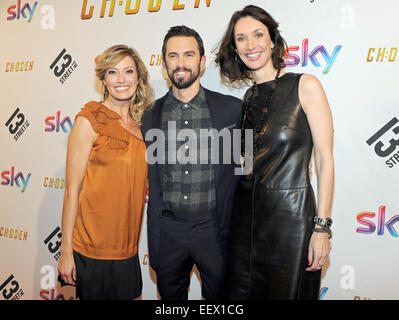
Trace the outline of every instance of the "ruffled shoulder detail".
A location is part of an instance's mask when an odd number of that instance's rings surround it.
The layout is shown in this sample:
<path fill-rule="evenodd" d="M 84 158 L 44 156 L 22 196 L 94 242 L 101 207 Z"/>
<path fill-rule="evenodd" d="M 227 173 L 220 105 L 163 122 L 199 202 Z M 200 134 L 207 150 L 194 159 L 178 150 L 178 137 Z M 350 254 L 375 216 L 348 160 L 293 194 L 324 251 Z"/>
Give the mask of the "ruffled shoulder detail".
<path fill-rule="evenodd" d="M 89 120 L 95 132 L 98 134 L 108 137 L 108 147 L 111 149 L 121 149 L 126 148 L 129 144 L 129 133 L 125 131 L 119 122 L 120 116 L 115 112 L 111 110 L 102 104 L 96 101 L 92 101 L 87 103 L 75 117 L 82 116 Z"/>

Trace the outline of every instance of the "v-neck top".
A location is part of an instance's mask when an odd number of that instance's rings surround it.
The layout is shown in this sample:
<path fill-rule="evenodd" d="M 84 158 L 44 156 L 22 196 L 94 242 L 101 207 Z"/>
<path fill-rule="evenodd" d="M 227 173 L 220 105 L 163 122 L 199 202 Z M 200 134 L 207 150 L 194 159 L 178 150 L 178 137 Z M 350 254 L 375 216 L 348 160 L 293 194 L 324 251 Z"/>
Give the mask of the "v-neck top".
<path fill-rule="evenodd" d="M 85 105 L 75 118 L 80 116 L 88 119 L 97 135 L 88 160 L 86 171 L 79 197 L 79 206 L 73 234 L 73 249 L 83 255 L 94 259 L 127 259 L 137 254 L 139 236 L 144 208 L 147 188 L 147 163 L 145 159 L 146 148 L 144 141 L 123 128 L 119 121 L 120 115 L 98 102 L 92 101 Z"/>

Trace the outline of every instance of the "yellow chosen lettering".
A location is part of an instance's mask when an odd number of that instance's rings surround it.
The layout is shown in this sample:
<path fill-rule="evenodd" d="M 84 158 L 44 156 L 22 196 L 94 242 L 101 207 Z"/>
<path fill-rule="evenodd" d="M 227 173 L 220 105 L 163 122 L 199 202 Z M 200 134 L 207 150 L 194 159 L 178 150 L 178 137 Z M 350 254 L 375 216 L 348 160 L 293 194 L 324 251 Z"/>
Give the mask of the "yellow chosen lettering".
<path fill-rule="evenodd" d="M 179 10 L 184 9 L 185 5 L 183 4 L 179 4 L 179 0 L 174 0 L 173 9 L 174 10 Z"/>
<path fill-rule="evenodd" d="M 390 51 L 390 52 L 389 56 L 388 61 L 392 62 L 395 61 L 397 53 L 398 48 L 396 47 L 392 47 Z"/>
<path fill-rule="evenodd" d="M 368 52 L 367 59 L 365 59 L 369 62 L 372 62 L 373 61 L 373 57 L 370 56 L 372 52 L 375 52 L 375 48 L 370 48 Z"/>
<path fill-rule="evenodd" d="M 57 189 L 63 189 L 65 185 L 65 181 L 64 179 L 56 178 L 45 177 L 44 180 L 44 187 L 53 188 L 53 187 Z"/>
<path fill-rule="evenodd" d="M 154 4 L 153 5 L 154 1 L 154 0 L 149 0 L 148 9 L 149 12 L 156 12 L 160 10 L 160 5 L 161 7 L 162 0 L 155 0 L 157 1 L 155 7 Z"/>
<path fill-rule="evenodd" d="M 141 0 L 126 0 L 125 11 L 125 15 L 136 14 L 140 11 Z M 81 12 L 81 20 L 87 20 L 93 18 L 94 9 L 94 5 L 89 5 L 87 0 L 83 0 Z M 110 6 L 108 14 L 108 17 L 112 17 L 114 13 L 115 5 L 116 0 L 102 0 L 101 8 L 100 13 L 100 18 L 104 18 L 106 13 L 107 3 L 110 2 Z M 148 12 L 158 12 L 160 9 L 162 4 L 162 0 L 148 0 Z M 173 5 L 172 10 L 182 10 L 186 7 L 183 0 L 173 0 Z M 195 0 L 194 4 L 194 8 L 199 8 L 201 0 Z M 211 0 L 206 0 L 206 6 L 210 8 Z M 120 7 L 123 3 L 123 0 L 119 0 Z"/>
<path fill-rule="evenodd" d="M 194 8 L 198 8 L 199 6 L 200 0 L 195 0 Z M 212 0 L 206 0 L 206 6 L 209 7 L 210 7 L 211 1 Z"/>
<path fill-rule="evenodd" d="M 27 241 L 28 232 L 21 230 L 19 230 L 2 226 L 1 228 L 0 226 L 0 236 L 5 237 L 9 237 L 7 238 L 18 240 L 16 239 L 23 240 Z"/>
<path fill-rule="evenodd" d="M 136 5 L 134 9 L 131 9 L 131 0 L 127 0 L 126 6 L 125 9 L 125 14 L 136 14 L 139 10 L 140 4 L 140 0 L 136 0 Z"/>
<path fill-rule="evenodd" d="M 382 62 L 384 58 L 385 52 L 385 48 L 379 48 L 377 53 L 377 57 L 376 61 L 378 62 Z"/>
<path fill-rule="evenodd" d="M 162 56 L 161 54 L 155 55 L 157 54 L 152 54 L 150 60 L 150 66 L 154 66 L 154 65 L 158 66 L 161 65 L 162 61 Z"/>
<path fill-rule="evenodd" d="M 89 13 L 86 13 L 87 4 L 87 0 L 83 0 L 83 2 L 81 14 L 81 19 L 83 20 L 92 18 L 94 9 L 94 6 L 90 6 L 89 11 Z"/>
<path fill-rule="evenodd" d="M 102 3 L 101 11 L 100 14 L 100 18 L 103 18 L 105 14 L 105 11 L 108 0 L 103 0 Z M 111 0 L 111 6 L 109 11 L 109 15 L 107 16 L 111 17 L 113 16 L 115 4 L 115 0 Z"/>

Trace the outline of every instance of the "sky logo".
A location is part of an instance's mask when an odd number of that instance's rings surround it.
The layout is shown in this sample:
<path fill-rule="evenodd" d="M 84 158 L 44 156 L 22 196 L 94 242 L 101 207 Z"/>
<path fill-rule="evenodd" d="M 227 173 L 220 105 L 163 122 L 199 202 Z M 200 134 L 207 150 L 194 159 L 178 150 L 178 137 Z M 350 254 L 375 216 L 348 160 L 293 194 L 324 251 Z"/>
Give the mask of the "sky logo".
<path fill-rule="evenodd" d="M 29 172 L 25 179 L 25 175 L 21 172 L 15 173 L 15 168 L 16 167 L 12 166 L 10 171 L 6 170 L 1 172 L 1 176 L 2 180 L 1 181 L 1 185 L 6 185 L 4 186 L 10 185 L 12 188 L 15 184 L 18 188 L 22 187 L 21 192 L 24 192 L 30 179 L 31 175 Z"/>
<path fill-rule="evenodd" d="M 61 128 L 63 132 L 66 133 L 68 132 L 68 129 L 71 130 L 73 126 L 73 124 L 71 120 L 68 116 L 63 118 L 61 121 L 61 111 L 57 111 L 56 116 L 48 116 L 45 120 L 47 127 L 45 128 L 45 132 L 52 132 L 54 131 L 59 132 Z"/>
<path fill-rule="evenodd" d="M 289 46 L 285 51 L 285 63 L 287 67 L 293 67 L 299 65 L 302 60 L 301 67 L 307 67 L 309 59 L 313 65 L 317 67 L 322 67 L 316 56 L 321 55 L 325 61 L 325 65 L 324 69 L 322 73 L 327 74 L 330 70 L 343 46 L 338 44 L 334 49 L 331 55 L 330 55 L 325 47 L 321 45 L 316 46 L 309 54 L 309 39 L 305 38 L 302 42 L 302 50 L 300 56 L 291 52 L 298 52 L 300 48 L 299 46 Z"/>
<path fill-rule="evenodd" d="M 327 287 L 322 287 L 319 294 L 319 300 L 323 300 L 326 293 L 327 293 L 328 289 Z"/>
<path fill-rule="evenodd" d="M 34 2 L 33 6 L 31 7 L 32 6 L 28 2 L 21 6 L 21 0 L 18 0 L 17 5 L 13 5 L 9 7 L 7 11 L 9 15 L 8 14 L 7 20 L 21 19 L 21 15 L 24 19 L 28 18 L 28 23 L 30 23 L 35 12 L 36 8 L 38 4 L 38 1 Z"/>
<path fill-rule="evenodd" d="M 399 236 L 397 232 L 394 227 L 394 224 L 399 221 L 399 215 L 396 215 L 386 222 L 385 221 L 385 214 L 386 206 L 380 206 L 379 209 L 377 223 L 376 227 L 375 223 L 365 218 L 374 218 L 376 214 L 373 212 L 359 212 L 356 219 L 359 221 L 357 222 L 367 227 L 358 227 L 356 230 L 357 233 L 368 234 L 374 233 L 377 228 L 377 235 L 381 236 L 384 235 L 385 227 L 394 238 Z"/>

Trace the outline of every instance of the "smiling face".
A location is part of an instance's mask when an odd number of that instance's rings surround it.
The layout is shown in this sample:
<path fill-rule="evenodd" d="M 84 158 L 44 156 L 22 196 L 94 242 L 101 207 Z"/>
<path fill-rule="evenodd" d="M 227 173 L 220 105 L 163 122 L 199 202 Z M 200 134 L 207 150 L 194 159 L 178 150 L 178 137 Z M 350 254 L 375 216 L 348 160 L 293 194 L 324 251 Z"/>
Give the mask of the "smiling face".
<path fill-rule="evenodd" d="M 240 19 L 237 22 L 234 29 L 234 39 L 238 56 L 249 69 L 256 72 L 265 68 L 273 68 L 273 64 L 271 56 L 274 45 L 270 37 L 268 28 L 261 22 L 249 16 Z"/>
<path fill-rule="evenodd" d="M 138 82 L 138 77 L 136 65 L 132 57 L 126 55 L 118 64 L 113 67 L 106 70 L 103 82 L 106 87 L 108 91 L 109 95 L 107 99 L 120 101 L 128 101 L 132 98 L 136 91 Z"/>
<path fill-rule="evenodd" d="M 166 54 L 163 62 L 164 66 L 173 85 L 179 89 L 184 89 L 190 87 L 194 82 L 199 81 L 199 77 L 201 68 L 205 63 L 205 56 L 200 57 L 200 53 L 198 44 L 195 38 L 190 36 L 176 36 L 171 38 L 167 41 L 166 48 Z"/>

